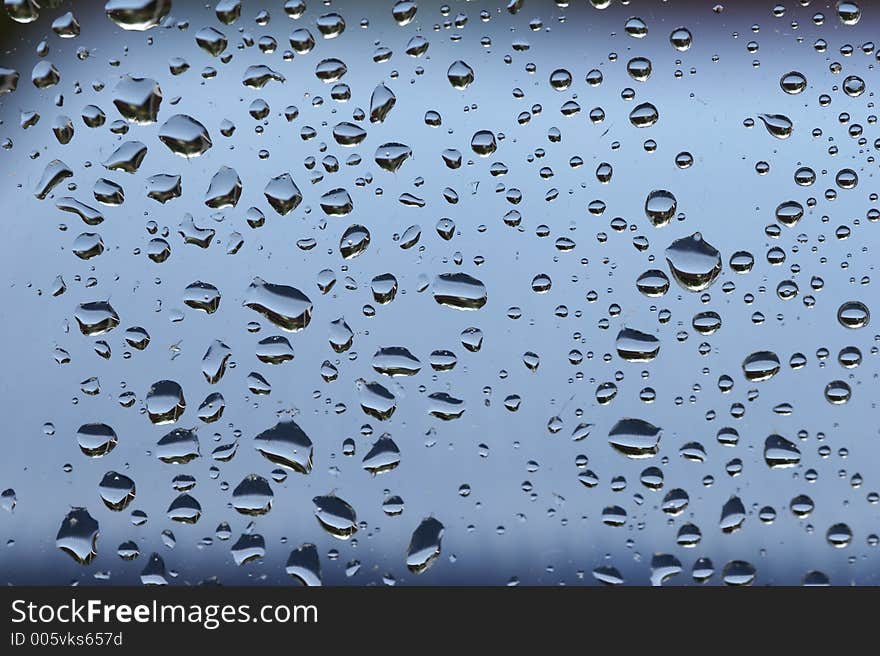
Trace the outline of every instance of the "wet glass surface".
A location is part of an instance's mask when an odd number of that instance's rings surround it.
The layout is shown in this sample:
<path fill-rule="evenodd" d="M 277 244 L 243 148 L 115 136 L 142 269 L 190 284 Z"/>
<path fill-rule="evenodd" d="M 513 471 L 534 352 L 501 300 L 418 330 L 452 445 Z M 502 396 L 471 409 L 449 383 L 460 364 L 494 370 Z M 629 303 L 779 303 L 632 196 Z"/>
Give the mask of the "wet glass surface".
<path fill-rule="evenodd" d="M 132 0 L 88 3 L 6 0 L 0 15 L 0 196 L 3 200 L 3 451 L 0 460 L 0 581 L 13 584 L 396 584 L 876 584 L 880 486 L 873 275 L 878 237 L 876 78 L 878 8 L 868 2 L 522 2 L 197 2 Z"/>

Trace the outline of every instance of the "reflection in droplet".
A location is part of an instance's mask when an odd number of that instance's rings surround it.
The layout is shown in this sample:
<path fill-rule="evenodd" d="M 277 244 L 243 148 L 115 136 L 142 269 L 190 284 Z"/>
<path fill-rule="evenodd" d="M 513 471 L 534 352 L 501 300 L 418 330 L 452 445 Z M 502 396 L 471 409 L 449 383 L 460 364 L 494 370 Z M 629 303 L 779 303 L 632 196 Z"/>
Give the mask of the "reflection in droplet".
<path fill-rule="evenodd" d="M 135 484 L 133 480 L 127 476 L 114 471 L 109 471 L 103 477 L 99 485 L 99 490 L 101 498 L 105 505 L 110 509 L 114 511 L 121 511 L 125 509 L 135 497 Z"/>
<path fill-rule="evenodd" d="M 631 458 L 643 458 L 650 457 L 658 453 L 661 436 L 661 428 L 641 419 L 623 418 L 616 423 L 609 432 L 609 442 L 614 449 Z"/>
<path fill-rule="evenodd" d="M 198 439 L 194 430 L 178 428 L 168 433 L 159 440 L 155 449 L 155 455 L 163 462 L 170 464 L 184 464 L 200 456 Z"/>
<path fill-rule="evenodd" d="M 616 341 L 616 348 L 619 356 L 625 360 L 632 362 L 648 362 L 654 359 L 658 354 L 660 347 L 660 341 L 653 335 L 629 328 L 624 328 L 618 334 Z"/>
<path fill-rule="evenodd" d="M 286 573 L 302 583 L 305 586 L 321 586 L 322 584 L 319 554 L 315 545 L 307 542 L 291 552 L 285 567 Z"/>
<path fill-rule="evenodd" d="M 864 303 L 857 301 L 849 301 L 842 304 L 839 308 L 837 314 L 838 322 L 843 326 L 847 328 L 854 329 L 862 328 L 868 325 L 870 321 L 870 313 L 868 308 Z"/>
<path fill-rule="evenodd" d="M 108 18 L 124 30 L 142 31 L 147 30 L 158 25 L 171 9 L 171 0 L 107 0 L 104 9 Z"/>
<path fill-rule="evenodd" d="M 455 88 L 461 90 L 466 89 L 474 80 L 474 71 L 468 64 L 461 60 L 457 60 L 450 65 L 447 72 L 447 76 L 451 85 Z"/>
<path fill-rule="evenodd" d="M 91 563 L 97 556 L 97 541 L 99 533 L 99 524 L 89 513 L 85 508 L 79 507 L 71 510 L 63 520 L 56 537 L 56 547 L 69 555 L 77 562 L 84 565 Z"/>
<path fill-rule="evenodd" d="M 297 289 L 290 286 L 266 282 L 257 276 L 248 288 L 245 298 L 244 305 L 264 316 L 275 325 L 289 332 L 301 330 L 307 326 L 310 320 L 313 307 L 308 297 Z"/>
<path fill-rule="evenodd" d="M 762 381 L 770 379 L 780 371 L 780 362 L 778 356 L 774 353 L 770 351 L 758 351 L 750 355 L 743 361 L 742 368 L 745 376 L 748 380 L 755 381 Z"/>
<path fill-rule="evenodd" d="M 422 573 L 432 565 L 440 555 L 441 549 L 441 541 L 444 530 L 444 525 L 433 517 L 428 517 L 419 524 L 412 534 L 407 552 L 406 564 L 408 569 L 415 573 Z"/>
<path fill-rule="evenodd" d="M 433 294 L 437 303 L 460 310 L 474 310 L 483 307 L 487 301 L 487 293 L 484 284 L 476 278 L 464 273 L 445 273 L 437 276 L 433 286 Z"/>
<path fill-rule="evenodd" d="M 101 423 L 89 423 L 81 426 L 77 431 L 77 442 L 82 452 L 86 455 L 95 458 L 103 456 L 109 453 L 114 449 L 118 442 L 118 438 L 116 432 L 108 425 Z"/>
<path fill-rule="evenodd" d="M 263 456 L 272 462 L 300 473 L 307 474 L 311 472 L 312 462 L 313 445 L 311 440 L 297 423 L 291 420 L 278 422 L 275 426 L 262 432 L 254 438 L 254 446 Z"/>
<path fill-rule="evenodd" d="M 347 540 L 358 530 L 355 509 L 342 498 L 332 495 L 314 497 L 315 513 L 319 523 L 328 533 L 340 539 Z"/>
<path fill-rule="evenodd" d="M 212 147 L 212 142 L 206 128 L 197 120 L 187 115 L 177 113 L 165 122 L 159 132 L 159 139 L 174 153 L 186 158 L 198 157 Z"/>
<path fill-rule="evenodd" d="M 828 402 L 835 405 L 841 405 L 848 402 L 852 394 L 851 388 L 848 383 L 842 380 L 836 380 L 827 384 L 824 391 L 825 397 Z"/>
<path fill-rule="evenodd" d="M 154 79 L 124 75 L 115 88 L 113 102 L 122 116 L 131 122 L 140 125 L 155 123 L 163 98 L 162 92 L 158 84 Z"/>
<path fill-rule="evenodd" d="M 256 516 L 263 515 L 271 510 L 274 494 L 266 479 L 255 474 L 250 474 L 244 478 L 234 490 L 232 497 L 232 504 L 236 511 L 242 514 Z"/>
<path fill-rule="evenodd" d="M 157 425 L 162 425 L 175 422 L 184 413 L 186 406 L 182 388 L 177 382 L 169 380 L 162 380 L 153 384 L 148 391 L 145 400 L 146 410 L 151 422 Z"/>
<path fill-rule="evenodd" d="M 756 569 L 751 563 L 740 560 L 734 560 L 727 563 L 722 570 L 722 579 L 725 584 L 733 586 L 742 586 L 751 585 L 754 581 L 756 574 Z"/>
<path fill-rule="evenodd" d="M 722 265 L 721 257 L 719 251 L 703 239 L 701 234 L 697 232 L 690 236 L 676 240 L 665 251 L 667 262 L 674 277 L 681 286 L 690 291 L 702 291 L 711 286 L 720 272 Z"/>
<path fill-rule="evenodd" d="M 774 434 L 767 437 L 765 441 L 764 452 L 765 463 L 772 468 L 779 468 L 792 467 L 800 462 L 801 453 L 796 444 L 777 434 Z"/>
<path fill-rule="evenodd" d="M 791 136 L 793 129 L 793 122 L 787 117 L 780 114 L 759 114 L 759 118 L 763 123 L 768 133 L 779 139 L 786 139 Z"/>

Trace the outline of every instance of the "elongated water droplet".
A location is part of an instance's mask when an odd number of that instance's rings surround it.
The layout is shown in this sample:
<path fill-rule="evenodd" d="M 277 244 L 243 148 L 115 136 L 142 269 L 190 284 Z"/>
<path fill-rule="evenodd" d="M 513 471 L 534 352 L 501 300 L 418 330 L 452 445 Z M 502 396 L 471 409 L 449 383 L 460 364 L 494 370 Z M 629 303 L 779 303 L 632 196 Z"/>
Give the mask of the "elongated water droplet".
<path fill-rule="evenodd" d="M 351 505 L 341 498 L 334 495 L 314 496 L 313 501 L 315 508 L 315 515 L 320 525 L 330 534 L 340 539 L 347 540 L 357 531 L 357 523 L 355 510 Z"/>
<path fill-rule="evenodd" d="M 445 273 L 437 276 L 433 285 L 433 294 L 437 303 L 460 310 L 475 310 L 484 306 L 487 301 L 487 293 L 485 285 L 477 279 L 465 273 Z"/>
<path fill-rule="evenodd" d="M 690 291 L 701 291 L 710 287 L 721 271 L 722 263 L 719 251 L 703 239 L 701 234 L 697 232 L 690 236 L 676 240 L 665 251 L 666 259 L 673 276 L 680 285 Z"/>
<path fill-rule="evenodd" d="M 296 288 L 280 284 L 268 283 L 258 277 L 253 280 L 245 296 L 244 305 L 264 316 L 275 325 L 289 332 L 301 330 L 307 326 L 310 320 L 313 307 L 308 297 Z"/>
<path fill-rule="evenodd" d="M 441 542 L 444 531 L 444 525 L 433 517 L 428 517 L 419 524 L 412 534 L 407 552 L 406 564 L 408 569 L 417 574 L 424 572 L 437 560 L 441 552 Z"/>

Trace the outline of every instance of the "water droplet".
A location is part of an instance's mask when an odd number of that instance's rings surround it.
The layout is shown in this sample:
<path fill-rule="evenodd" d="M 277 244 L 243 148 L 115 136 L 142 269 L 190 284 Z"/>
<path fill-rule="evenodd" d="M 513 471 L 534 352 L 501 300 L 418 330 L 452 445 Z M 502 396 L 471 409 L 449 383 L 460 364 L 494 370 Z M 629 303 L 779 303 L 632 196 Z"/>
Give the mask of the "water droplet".
<path fill-rule="evenodd" d="M 214 209 L 220 209 L 236 206 L 240 197 L 242 190 L 242 182 L 237 172 L 232 168 L 224 165 L 219 168 L 212 178 L 204 200 L 205 205 Z"/>
<path fill-rule="evenodd" d="M 315 506 L 315 514 L 320 525 L 330 534 L 340 539 L 347 540 L 357 531 L 356 513 L 353 507 L 341 498 L 331 494 L 324 496 L 317 496 L 312 499 Z"/>
<path fill-rule="evenodd" d="M 214 313 L 219 307 L 221 296 L 219 291 L 214 285 L 200 281 L 195 281 L 185 288 L 183 296 L 183 301 L 186 305 L 195 309 L 203 311 L 208 314 Z"/>
<path fill-rule="evenodd" d="M 404 144 L 393 142 L 386 143 L 378 147 L 374 158 L 377 164 L 383 169 L 393 173 L 397 171 L 412 154 L 411 148 Z"/>
<path fill-rule="evenodd" d="M 310 320 L 313 307 L 308 297 L 297 289 L 290 286 L 266 282 L 258 277 L 253 280 L 248 289 L 245 298 L 244 305 L 264 316 L 275 325 L 289 332 L 301 330 L 307 326 Z"/>
<path fill-rule="evenodd" d="M 740 529 L 746 517 L 745 508 L 740 498 L 736 496 L 731 496 L 727 502 L 723 505 L 720 519 L 719 526 L 724 533 L 731 533 Z"/>
<path fill-rule="evenodd" d="M 661 436 L 661 429 L 644 420 L 631 418 L 624 418 L 615 423 L 609 432 L 609 442 L 614 449 L 631 458 L 645 458 L 650 457 L 658 453 Z"/>
<path fill-rule="evenodd" d="M 232 496 L 232 504 L 236 511 L 242 514 L 256 516 L 266 514 L 271 510 L 274 494 L 266 479 L 255 474 L 250 474 L 243 479 L 235 489 Z"/>
<path fill-rule="evenodd" d="M 836 548 L 843 548 L 848 547 L 852 539 L 852 530 L 846 523 L 838 523 L 830 526 L 826 533 L 826 538 L 829 544 Z"/>
<path fill-rule="evenodd" d="M 842 304 L 839 308 L 837 314 L 837 318 L 839 323 L 846 328 L 855 329 L 863 328 L 869 324 L 870 320 L 870 313 L 868 308 L 864 303 L 857 301 L 849 301 Z"/>
<path fill-rule="evenodd" d="M 654 359 L 658 354 L 660 347 L 660 341 L 653 335 L 629 328 L 623 328 L 618 334 L 616 341 L 616 348 L 619 356 L 625 360 L 632 362 L 648 362 Z"/>
<path fill-rule="evenodd" d="M 474 133 L 471 142 L 471 148 L 476 154 L 482 157 L 487 157 L 496 151 L 497 147 L 496 138 L 493 132 L 486 130 L 481 130 Z"/>
<path fill-rule="evenodd" d="M 130 122 L 140 125 L 145 125 L 155 123 L 162 102 L 163 96 L 161 89 L 154 79 L 124 75 L 114 90 L 113 102 L 120 114 Z"/>
<path fill-rule="evenodd" d="M 109 453 L 114 449 L 118 442 L 118 438 L 112 427 L 102 423 L 89 423 L 81 426 L 77 431 L 77 442 L 81 450 L 85 455 L 95 458 L 103 456 Z"/>
<path fill-rule="evenodd" d="M 785 93 L 792 95 L 798 94 L 804 91 L 807 86 L 807 81 L 804 75 L 796 71 L 792 71 L 783 75 L 780 80 L 780 86 Z"/>
<path fill-rule="evenodd" d="M 286 573 L 302 583 L 305 586 L 322 586 L 322 581 L 321 576 L 320 561 L 317 549 L 314 544 L 306 543 L 291 552 L 285 568 Z"/>
<path fill-rule="evenodd" d="M 148 416 L 152 424 L 161 425 L 173 423 L 182 416 L 186 408 L 186 403 L 181 386 L 177 382 L 169 380 L 162 380 L 152 384 L 147 393 L 145 403 Z"/>
<path fill-rule="evenodd" d="M 793 123 L 788 117 L 780 114 L 759 114 L 759 118 L 763 123 L 768 133 L 779 139 L 786 139 L 791 136 L 793 129 Z"/>
<path fill-rule="evenodd" d="M 54 159 L 48 163 L 35 189 L 34 194 L 37 199 L 42 200 L 46 198 L 52 190 L 56 186 L 65 179 L 73 176 L 73 172 L 62 160 Z"/>
<path fill-rule="evenodd" d="M 672 31 L 670 38 L 670 42 L 675 49 L 681 52 L 687 51 L 691 47 L 692 41 L 692 34 L 686 27 L 679 27 Z"/>
<path fill-rule="evenodd" d="M 419 524 L 412 534 L 407 552 L 406 564 L 408 569 L 417 574 L 423 573 L 437 560 L 441 552 L 441 542 L 444 531 L 444 525 L 432 517 L 427 517 Z"/>
<path fill-rule="evenodd" d="M 659 113 L 656 107 L 651 102 L 646 102 L 638 105 L 630 112 L 629 118 L 632 125 L 638 128 L 646 128 L 655 125 L 659 119 Z"/>
<path fill-rule="evenodd" d="M 433 285 L 433 294 L 437 303 L 460 310 L 475 310 L 484 306 L 487 301 L 487 292 L 484 284 L 480 281 L 465 273 L 445 273 L 437 276 Z"/>
<path fill-rule="evenodd" d="M 861 15 L 861 11 L 859 5 L 855 2 L 844 0 L 838 0 L 836 7 L 837 14 L 841 22 L 845 25 L 854 25 L 859 22 Z"/>
<path fill-rule="evenodd" d="M 97 556 L 97 541 L 99 534 L 99 524 L 84 507 L 76 507 L 69 512 L 62 522 L 56 537 L 56 547 L 73 558 L 77 562 L 84 565 L 91 563 Z"/>
<path fill-rule="evenodd" d="M 356 387 L 359 393 L 360 401 L 360 405 L 364 413 L 381 421 L 388 420 L 393 414 L 397 408 L 395 396 L 383 385 L 375 381 L 371 382 L 360 379 L 356 381 Z"/>
<path fill-rule="evenodd" d="M 801 453 L 796 444 L 777 434 L 773 434 L 766 438 L 764 448 L 764 456 L 766 464 L 772 468 L 780 468 L 793 467 L 800 462 Z"/>
<path fill-rule="evenodd" d="M 171 431 L 161 438 L 156 445 L 155 454 L 161 461 L 170 464 L 184 464 L 200 456 L 198 439 L 194 430 L 178 428 Z"/>
<path fill-rule="evenodd" d="M 722 578 L 725 584 L 733 586 L 745 586 L 750 585 L 754 582 L 756 574 L 756 569 L 751 563 L 740 560 L 734 560 L 727 563 L 722 570 Z"/>
<path fill-rule="evenodd" d="M 392 346 L 378 349 L 373 356 L 372 365 L 375 370 L 379 373 L 391 376 L 411 376 L 417 374 L 421 369 L 421 363 L 409 350 L 404 347 L 398 347 Z"/>
<path fill-rule="evenodd" d="M 302 474 L 310 474 L 312 467 L 313 444 L 311 440 L 297 423 L 291 420 L 281 422 L 257 435 L 254 439 L 255 448 L 268 460 Z"/>
<path fill-rule="evenodd" d="M 81 304 L 77 307 L 74 316 L 82 334 L 89 336 L 95 336 L 104 334 L 114 329 L 119 323 L 119 316 L 110 304 L 105 301 L 95 301 Z"/>
<path fill-rule="evenodd" d="M 645 204 L 645 213 L 655 227 L 660 227 L 666 225 L 675 213 L 677 208 L 677 202 L 675 197 L 671 192 L 664 190 L 653 190 L 647 197 Z"/>
<path fill-rule="evenodd" d="M 374 90 L 371 96 L 370 107 L 370 123 L 379 123 L 383 122 L 393 107 L 396 101 L 396 96 L 389 88 L 380 83 Z"/>
<path fill-rule="evenodd" d="M 647 297 L 659 297 L 664 295 L 669 289 L 669 280 L 664 272 L 656 269 L 652 269 L 647 271 L 640 275 L 636 283 L 638 290 Z"/>
<path fill-rule="evenodd" d="M 359 224 L 355 224 L 348 227 L 340 238 L 340 243 L 339 247 L 340 253 L 344 259 L 351 259 L 361 254 L 366 250 L 370 243 L 371 236 L 369 230 L 364 226 Z"/>
<path fill-rule="evenodd" d="M 202 508 L 199 502 L 192 496 L 184 493 L 177 496 L 171 503 L 166 511 L 166 515 L 170 520 L 186 524 L 196 524 L 202 515 Z"/>
<path fill-rule="evenodd" d="M 108 18 L 124 30 L 143 31 L 147 30 L 158 25 L 171 9 L 171 0 L 107 0 L 104 9 Z"/>
<path fill-rule="evenodd" d="M 742 366 L 743 372 L 746 378 L 751 381 L 764 381 L 769 379 L 776 375 L 780 369 L 780 364 L 778 356 L 774 353 L 770 351 L 758 351 L 748 356 L 743 362 Z"/>
<path fill-rule="evenodd" d="M 135 484 L 133 480 L 127 476 L 118 473 L 114 471 L 109 471 L 103 477 L 99 485 L 99 492 L 102 500 L 109 509 L 115 511 L 121 511 L 125 509 L 135 497 Z"/>
<path fill-rule="evenodd" d="M 674 278 L 684 288 L 690 291 L 701 291 L 707 289 L 714 282 L 721 270 L 722 265 L 720 252 L 703 239 L 701 233 L 697 232 L 692 235 L 676 240 L 665 251 L 666 259 Z"/>
<path fill-rule="evenodd" d="M 398 446 L 388 434 L 384 434 L 375 442 L 363 459 L 362 465 L 365 470 L 374 475 L 390 471 L 396 468 L 400 462 L 400 451 Z"/>
<path fill-rule="evenodd" d="M 204 27 L 197 32 L 195 38 L 196 42 L 201 49 L 215 57 L 220 55 L 226 48 L 228 44 L 228 40 L 224 34 L 218 30 L 212 27 Z"/>
<path fill-rule="evenodd" d="M 457 60 L 449 66 L 447 73 L 447 77 L 451 85 L 455 88 L 461 90 L 465 89 L 474 82 L 474 70 L 468 64 L 461 60 Z"/>
<path fill-rule="evenodd" d="M 828 402 L 835 405 L 841 405 L 847 403 L 851 396 L 851 389 L 848 383 L 842 380 L 836 380 L 827 384 L 824 391 L 825 397 Z"/>
<path fill-rule="evenodd" d="M 268 202 L 278 214 L 283 216 L 287 214 L 298 207 L 302 200 L 302 195 L 298 187 L 289 173 L 285 173 L 270 179 L 264 190 L 264 194 Z"/>

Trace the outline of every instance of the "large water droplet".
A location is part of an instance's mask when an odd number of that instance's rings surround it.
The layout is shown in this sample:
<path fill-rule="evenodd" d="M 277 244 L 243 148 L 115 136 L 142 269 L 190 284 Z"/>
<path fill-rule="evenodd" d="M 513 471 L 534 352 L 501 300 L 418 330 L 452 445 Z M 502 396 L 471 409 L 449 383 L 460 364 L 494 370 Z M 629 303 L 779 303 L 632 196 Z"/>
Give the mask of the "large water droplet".
<path fill-rule="evenodd" d="M 441 541 L 444 531 L 444 525 L 433 517 L 427 517 L 416 528 L 412 534 L 407 552 L 406 564 L 408 569 L 417 574 L 424 572 L 434 563 L 441 553 Z"/>
<path fill-rule="evenodd" d="M 123 117 L 135 124 L 144 125 L 156 122 L 163 97 L 162 91 L 154 79 L 124 75 L 114 90 L 113 103 Z"/>
<path fill-rule="evenodd" d="M 104 7 L 107 17 L 117 25 L 125 30 L 144 31 L 156 26 L 169 12 L 171 8 L 171 0 L 108 0 Z"/>
<path fill-rule="evenodd" d="M 187 408 L 182 388 L 177 382 L 169 380 L 162 380 L 152 384 L 147 393 L 145 403 L 148 416 L 151 422 L 157 425 L 169 424 L 177 421 Z"/>
<path fill-rule="evenodd" d="M 609 432 L 609 442 L 614 449 L 631 458 L 646 458 L 655 455 L 659 450 L 659 444 L 661 437 L 661 429 L 645 420 L 630 418 L 623 418 L 616 423 Z"/>
<path fill-rule="evenodd" d="M 673 276 L 680 285 L 690 291 L 702 291 L 712 285 L 721 270 L 722 263 L 719 251 L 703 239 L 701 233 L 697 232 L 692 235 L 676 240 L 665 251 L 666 259 Z"/>
<path fill-rule="evenodd" d="M 320 525 L 330 534 L 340 539 L 347 540 L 357 531 L 356 513 L 353 507 L 341 498 L 331 494 L 324 496 L 317 496 L 312 499 L 315 506 L 315 514 Z"/>
<path fill-rule="evenodd" d="M 474 80 L 474 71 L 468 64 L 461 60 L 457 60 L 448 67 L 447 76 L 450 83 L 454 88 L 462 90 L 467 88 Z"/>
<path fill-rule="evenodd" d="M 198 157 L 211 148 L 212 142 L 206 128 L 197 120 L 187 115 L 177 113 L 165 122 L 159 132 L 159 139 L 174 153 L 186 158 Z"/>
<path fill-rule="evenodd" d="M 321 586 L 322 584 L 319 554 L 314 544 L 306 543 L 291 552 L 285 567 L 286 573 L 298 580 L 305 586 Z"/>
<path fill-rule="evenodd" d="M 487 293 L 485 285 L 480 281 L 465 273 L 445 273 L 437 276 L 433 285 L 433 294 L 437 303 L 460 310 L 475 310 L 484 306 L 487 301 Z"/>
<path fill-rule="evenodd" d="M 97 556 L 97 541 L 99 533 L 99 524 L 88 512 L 85 508 L 79 507 L 71 510 L 63 520 L 56 537 L 56 546 L 73 558 L 77 562 L 84 565 L 91 563 Z"/>
<path fill-rule="evenodd" d="M 283 466 L 300 473 L 307 474 L 311 472 L 312 462 L 313 445 L 311 440 L 297 423 L 291 420 L 280 422 L 256 436 L 254 440 L 255 448 L 265 457 L 272 462 Z"/>
<path fill-rule="evenodd" d="M 779 139 L 786 139 L 791 136 L 793 129 L 793 123 L 788 117 L 780 114 L 759 114 L 759 118 L 763 123 L 768 133 Z"/>
<path fill-rule="evenodd" d="M 244 305 L 264 316 L 275 325 L 289 332 L 301 330 L 307 326 L 310 320 L 313 307 L 309 298 L 296 288 L 282 284 L 268 283 L 257 276 L 248 288 L 244 301 Z"/>

